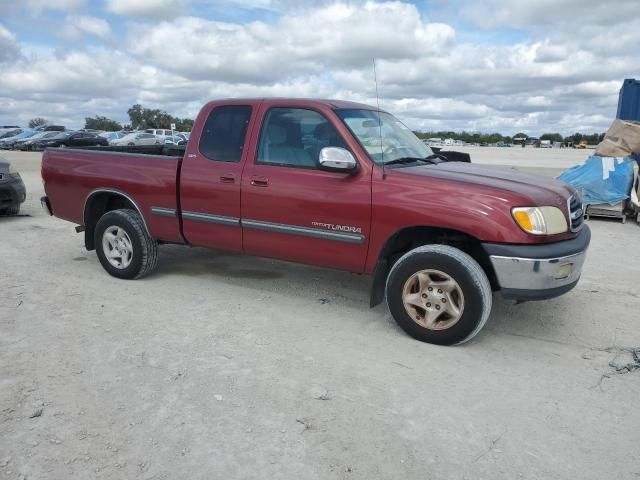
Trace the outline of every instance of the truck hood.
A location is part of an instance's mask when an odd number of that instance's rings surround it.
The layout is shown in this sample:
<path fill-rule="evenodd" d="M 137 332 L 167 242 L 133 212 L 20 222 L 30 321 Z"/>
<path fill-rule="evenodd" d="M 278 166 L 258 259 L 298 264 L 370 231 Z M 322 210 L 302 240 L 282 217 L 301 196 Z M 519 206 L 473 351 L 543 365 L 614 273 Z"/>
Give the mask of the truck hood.
<path fill-rule="evenodd" d="M 425 165 L 394 169 L 396 171 L 422 177 L 439 178 L 445 180 L 464 183 L 512 193 L 521 198 L 530 200 L 532 205 L 543 205 L 566 206 L 567 200 L 574 190 L 564 182 L 547 177 L 519 172 L 513 169 L 459 162 L 444 162 L 436 165 Z"/>

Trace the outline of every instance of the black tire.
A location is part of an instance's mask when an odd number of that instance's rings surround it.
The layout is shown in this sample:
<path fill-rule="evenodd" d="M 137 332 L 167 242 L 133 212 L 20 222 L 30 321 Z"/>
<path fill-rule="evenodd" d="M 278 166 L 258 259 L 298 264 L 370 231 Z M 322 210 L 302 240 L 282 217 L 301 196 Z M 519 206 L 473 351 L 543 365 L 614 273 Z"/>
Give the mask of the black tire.
<path fill-rule="evenodd" d="M 107 212 L 99 219 L 95 229 L 94 238 L 97 256 L 104 269 L 112 276 L 123 279 L 138 279 L 153 272 L 157 266 L 158 260 L 158 252 L 157 243 L 148 233 L 142 219 L 137 211 L 129 209 L 120 209 Z M 120 227 L 126 232 L 131 241 L 133 251 L 130 264 L 125 268 L 118 268 L 112 265 L 107 258 L 102 241 L 105 230 L 113 226 Z"/>
<path fill-rule="evenodd" d="M 450 345 L 459 344 L 469 341 L 479 333 L 488 320 L 492 303 L 492 290 L 485 272 L 473 258 L 464 252 L 450 245 L 423 245 L 406 253 L 394 264 L 389 273 L 386 284 L 386 299 L 391 314 L 400 327 L 412 337 L 424 342 L 441 345 Z M 464 307 L 458 321 L 448 328 L 441 330 L 433 330 L 419 324 L 409 315 L 403 301 L 403 290 L 406 282 L 415 274 L 422 270 L 435 270 L 445 273 L 456 281 L 464 297 Z"/>
<path fill-rule="evenodd" d="M 127 144 L 130 146 L 135 146 L 135 143 L 131 142 Z"/>
<path fill-rule="evenodd" d="M 14 205 L 7 208 L 3 209 L 0 210 L 0 215 L 10 216 L 14 216 L 19 214 L 20 210 L 20 204 L 16 205 Z"/>

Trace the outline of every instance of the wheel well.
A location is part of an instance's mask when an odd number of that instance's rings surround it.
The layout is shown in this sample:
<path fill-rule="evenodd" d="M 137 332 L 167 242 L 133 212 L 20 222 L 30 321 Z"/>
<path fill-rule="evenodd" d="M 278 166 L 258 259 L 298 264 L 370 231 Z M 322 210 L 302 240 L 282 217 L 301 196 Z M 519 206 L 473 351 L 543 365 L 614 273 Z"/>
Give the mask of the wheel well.
<path fill-rule="evenodd" d="M 95 250 L 94 239 L 94 235 L 95 227 L 99 219 L 106 213 L 113 210 L 122 209 L 132 209 L 138 211 L 136 205 L 124 195 L 116 192 L 97 192 L 90 197 L 87 201 L 84 211 L 85 243 L 87 250 Z"/>
<path fill-rule="evenodd" d="M 498 289 L 498 282 L 489 257 L 481 246 L 481 242 L 474 237 L 462 232 L 450 229 L 421 226 L 408 227 L 397 232 L 386 241 L 379 255 L 376 266 L 371 294 L 370 304 L 371 308 L 384 300 L 386 277 L 391 267 L 404 253 L 422 245 L 431 244 L 444 244 L 458 248 L 473 257 L 483 269 L 488 278 L 493 290 Z"/>

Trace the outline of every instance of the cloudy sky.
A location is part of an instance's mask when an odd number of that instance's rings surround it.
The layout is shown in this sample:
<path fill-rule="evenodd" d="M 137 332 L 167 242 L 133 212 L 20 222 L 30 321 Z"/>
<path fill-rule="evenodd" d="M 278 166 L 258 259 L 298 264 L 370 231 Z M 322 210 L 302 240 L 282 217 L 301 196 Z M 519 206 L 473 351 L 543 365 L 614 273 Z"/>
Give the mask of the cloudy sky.
<path fill-rule="evenodd" d="M 521 130 L 531 135 L 557 131 L 563 133 L 604 131 L 615 116 L 618 91 L 624 78 L 640 77 L 640 18 L 638 0 L 597 1 L 585 0 L 437 0 L 412 2 L 255 0 L 0 0 L 0 123 L 25 123 L 36 115 L 73 127 L 83 126 L 85 116 L 102 115 L 127 122 L 126 110 L 135 102 L 180 116 L 194 117 L 204 101 L 218 98 L 248 96 L 283 96 L 341 98 L 375 104 L 372 58 L 376 60 L 381 107 L 395 114 L 412 127 L 421 130 L 449 129 L 512 134 Z"/>

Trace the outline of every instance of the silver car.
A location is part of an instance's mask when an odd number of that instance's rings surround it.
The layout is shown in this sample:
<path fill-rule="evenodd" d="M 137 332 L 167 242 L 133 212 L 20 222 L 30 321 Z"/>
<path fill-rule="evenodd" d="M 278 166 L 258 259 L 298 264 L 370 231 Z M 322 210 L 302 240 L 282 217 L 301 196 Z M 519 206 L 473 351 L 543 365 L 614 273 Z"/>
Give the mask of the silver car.
<path fill-rule="evenodd" d="M 150 145 L 159 145 L 164 141 L 155 135 L 149 133 L 141 132 L 133 132 L 119 139 L 111 141 L 111 145 L 118 146 Z"/>

